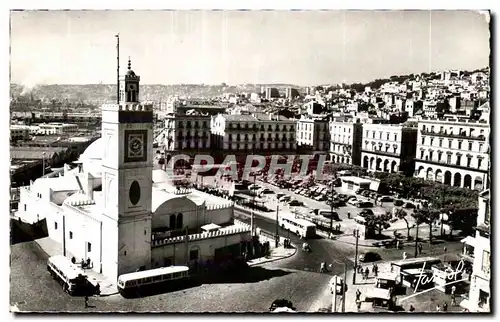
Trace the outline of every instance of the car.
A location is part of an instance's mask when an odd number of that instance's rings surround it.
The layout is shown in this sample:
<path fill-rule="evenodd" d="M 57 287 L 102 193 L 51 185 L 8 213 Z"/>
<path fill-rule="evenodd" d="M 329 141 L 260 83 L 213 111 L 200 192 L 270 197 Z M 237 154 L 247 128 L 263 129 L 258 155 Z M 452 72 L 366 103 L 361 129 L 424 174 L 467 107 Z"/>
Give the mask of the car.
<path fill-rule="evenodd" d="M 356 206 L 361 202 L 356 199 L 350 199 L 346 202 L 351 205 Z"/>
<path fill-rule="evenodd" d="M 397 199 L 396 198 L 393 202 L 395 206 L 403 206 L 404 204 L 405 203 L 401 200 Z"/>
<path fill-rule="evenodd" d="M 393 198 L 389 196 L 381 196 L 378 200 L 381 202 L 392 202 L 393 200 Z"/>
<path fill-rule="evenodd" d="M 359 194 L 357 195 L 362 194 L 363 191 L 366 191 L 364 189 L 360 188 L 356 190 L 355 193 L 355 194 Z"/>
<path fill-rule="evenodd" d="M 374 206 L 375 205 L 371 202 L 365 201 L 361 201 L 363 202 L 358 202 L 356 206 L 359 208 L 370 208 Z"/>
<path fill-rule="evenodd" d="M 296 309 L 291 301 L 284 299 L 277 299 L 273 301 L 269 309 L 271 311 L 273 311 L 277 309 L 278 308 L 288 308 L 292 310 L 296 310 Z"/>
<path fill-rule="evenodd" d="M 349 196 L 348 196 L 347 200 L 349 200 L 353 199 L 357 200 L 357 197 L 353 195 Z"/>
<path fill-rule="evenodd" d="M 320 195 L 316 197 L 313 199 L 317 201 L 322 201 L 326 200 L 326 197 L 324 195 Z"/>
<path fill-rule="evenodd" d="M 281 196 L 278 200 L 281 202 L 287 202 L 291 200 L 291 197 L 287 195 L 283 195 L 285 196 Z"/>
<path fill-rule="evenodd" d="M 365 197 L 368 197 L 370 193 L 370 192 L 371 191 L 365 190 L 361 192 L 361 195 Z"/>
<path fill-rule="evenodd" d="M 343 278 L 340 276 L 335 276 L 330 279 L 329 284 L 330 293 L 333 294 L 334 294 L 335 284 L 335 278 L 336 280 L 336 294 L 338 295 L 342 295 L 343 291 L 342 289 L 344 285 L 345 285 L 346 289 L 344 290 L 347 291 L 347 285 L 348 284 L 344 284 Z"/>
<path fill-rule="evenodd" d="M 414 204 L 410 202 L 406 202 L 404 205 L 404 208 L 411 209 L 417 208 L 416 207 Z"/>
<path fill-rule="evenodd" d="M 367 252 L 359 255 L 358 258 L 359 261 L 364 263 L 373 262 L 381 260 L 381 255 L 375 252 Z"/>
<path fill-rule="evenodd" d="M 358 213 L 358 215 L 363 217 L 367 215 L 374 215 L 374 212 L 370 209 L 364 209 Z"/>
<path fill-rule="evenodd" d="M 303 202 L 301 202 L 297 200 L 292 200 L 288 202 L 288 205 L 294 207 L 299 207 L 304 206 Z"/>

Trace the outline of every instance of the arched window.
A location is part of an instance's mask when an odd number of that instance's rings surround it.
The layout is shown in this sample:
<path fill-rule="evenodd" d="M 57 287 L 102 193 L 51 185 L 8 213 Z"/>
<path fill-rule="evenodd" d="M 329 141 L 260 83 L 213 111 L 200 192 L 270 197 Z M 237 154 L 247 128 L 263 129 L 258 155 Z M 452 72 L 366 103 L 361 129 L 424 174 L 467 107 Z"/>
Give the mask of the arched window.
<path fill-rule="evenodd" d="M 181 213 L 180 212 L 177 216 L 177 229 L 182 229 L 183 227 L 183 214 Z"/>
<path fill-rule="evenodd" d="M 170 214 L 170 223 L 169 228 L 173 230 L 174 229 L 176 228 L 176 215 L 172 214 L 171 216 Z"/>

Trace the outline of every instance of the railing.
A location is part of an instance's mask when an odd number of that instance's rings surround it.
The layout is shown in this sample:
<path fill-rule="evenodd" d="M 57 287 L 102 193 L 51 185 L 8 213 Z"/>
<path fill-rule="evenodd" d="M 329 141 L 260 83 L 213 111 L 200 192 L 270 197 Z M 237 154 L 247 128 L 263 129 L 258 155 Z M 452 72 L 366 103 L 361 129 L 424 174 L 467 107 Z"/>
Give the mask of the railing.
<path fill-rule="evenodd" d="M 152 246 L 155 247 L 162 246 L 175 243 L 179 243 L 186 242 L 186 237 L 188 238 L 187 242 L 192 242 L 198 240 L 221 237 L 226 236 L 250 232 L 250 228 L 244 227 L 237 227 L 230 229 L 222 229 L 215 231 L 195 234 L 179 236 L 175 237 L 157 240 L 152 240 Z"/>
<path fill-rule="evenodd" d="M 463 139 L 485 141 L 485 136 L 483 135 L 476 136 L 468 135 L 463 133 L 459 134 L 449 133 L 443 131 L 437 132 L 433 132 L 425 130 L 420 131 L 422 135 L 437 136 L 447 137 Z"/>

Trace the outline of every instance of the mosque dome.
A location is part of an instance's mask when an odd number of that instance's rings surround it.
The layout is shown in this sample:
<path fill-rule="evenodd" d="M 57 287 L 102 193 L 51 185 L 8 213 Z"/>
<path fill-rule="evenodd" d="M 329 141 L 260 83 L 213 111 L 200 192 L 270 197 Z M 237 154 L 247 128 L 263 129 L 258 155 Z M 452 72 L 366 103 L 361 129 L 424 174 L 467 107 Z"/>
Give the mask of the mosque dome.
<path fill-rule="evenodd" d="M 79 159 L 82 163 L 84 171 L 85 171 L 91 174 L 95 177 L 101 177 L 102 173 L 103 144 L 103 139 L 99 138 L 88 146 L 85 151 L 81 154 Z"/>
<path fill-rule="evenodd" d="M 80 157 L 82 161 L 91 159 L 92 160 L 102 160 L 103 148 L 103 140 L 104 139 L 100 138 L 93 142 L 88 146 Z"/>

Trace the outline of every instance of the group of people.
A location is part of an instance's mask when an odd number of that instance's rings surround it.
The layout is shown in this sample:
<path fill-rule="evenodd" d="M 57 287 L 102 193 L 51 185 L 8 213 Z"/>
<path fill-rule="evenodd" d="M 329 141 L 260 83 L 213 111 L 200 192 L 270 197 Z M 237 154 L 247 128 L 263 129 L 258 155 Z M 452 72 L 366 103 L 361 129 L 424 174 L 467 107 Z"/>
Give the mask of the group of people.
<path fill-rule="evenodd" d="M 358 265 L 357 269 L 357 273 L 361 274 L 363 278 L 363 280 L 367 280 L 369 277 L 370 273 L 370 269 L 367 267 L 364 268 L 360 265 Z M 371 271 L 376 278 L 378 276 L 379 268 L 377 264 L 375 262 L 372 267 Z"/>

